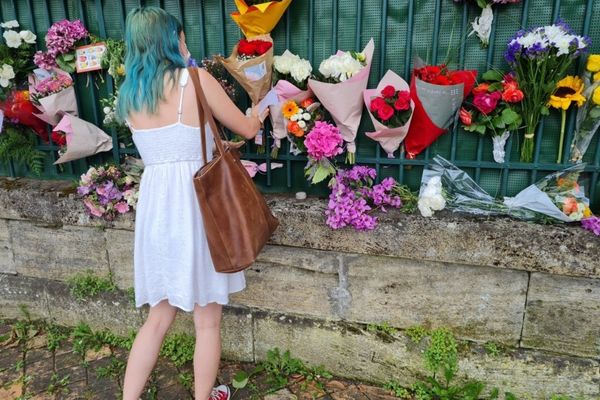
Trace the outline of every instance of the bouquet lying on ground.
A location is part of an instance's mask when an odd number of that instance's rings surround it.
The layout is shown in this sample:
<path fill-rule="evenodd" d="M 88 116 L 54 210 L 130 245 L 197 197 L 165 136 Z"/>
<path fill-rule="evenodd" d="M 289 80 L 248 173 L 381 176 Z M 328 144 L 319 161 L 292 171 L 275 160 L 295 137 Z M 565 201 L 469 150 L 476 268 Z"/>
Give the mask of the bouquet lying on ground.
<path fill-rule="evenodd" d="M 232 13 L 231 16 L 247 38 L 268 34 L 273 30 L 288 7 L 292 0 L 278 0 L 274 1 L 256 0 L 234 0 L 238 11 Z"/>
<path fill-rule="evenodd" d="M 428 185 L 430 180 L 435 179 L 440 181 L 446 208 L 456 211 L 479 215 L 504 215 L 523 220 L 534 221 L 575 222 L 592 216 L 589 206 L 589 200 L 585 197 L 584 190 L 578 183 L 579 177 L 585 166 L 581 164 L 548 175 L 536 183 L 524 189 L 515 196 L 501 200 L 495 199 L 486 192 L 464 172 L 442 157 L 438 155 L 423 173 L 422 185 Z"/>
<path fill-rule="evenodd" d="M 471 24 L 473 29 L 470 33 L 469 36 L 476 33 L 480 40 L 483 48 L 489 46 L 489 40 L 491 32 L 494 16 L 492 7 L 496 5 L 521 2 L 521 0 L 476 0 L 475 2 L 482 10 L 481 15 L 474 20 Z M 454 0 L 455 3 L 461 3 L 465 0 Z"/>
<path fill-rule="evenodd" d="M 349 170 L 339 170 L 330 185 L 331 189 L 328 206 L 325 212 L 327 225 L 334 229 L 340 229 L 346 226 L 350 226 L 360 231 L 373 230 L 377 224 L 377 217 L 371 214 L 378 210 L 386 212 L 386 207 L 397 208 L 405 208 L 413 206 L 416 199 L 412 192 L 404 186 L 399 185 L 393 178 L 386 178 L 379 184 L 373 184 L 377 175 L 375 169 L 364 166 L 355 166 Z"/>
<path fill-rule="evenodd" d="M 317 121 L 323 120 L 324 114 L 318 102 L 315 102 L 313 98 L 307 98 L 298 104 L 293 100 L 289 100 L 283 104 L 281 112 L 286 122 L 286 130 L 288 138 L 291 147 L 290 152 L 295 155 L 307 152 L 304 143 L 307 132 L 309 132 L 314 128 Z"/>
<path fill-rule="evenodd" d="M 240 84 L 246 91 L 250 97 L 253 104 L 258 104 L 268 92 L 271 86 L 271 82 L 273 61 L 273 45 L 272 40 L 269 36 L 261 38 L 257 38 L 250 40 L 242 39 L 234 48 L 231 55 L 225 59 L 219 55 L 215 57 Z"/>
<path fill-rule="evenodd" d="M 309 86 L 322 104 L 332 116 L 344 139 L 347 143 L 347 162 L 354 164 L 356 148 L 354 143 L 362 115 L 363 101 L 362 93 L 367 87 L 370 70 L 374 49 L 374 42 L 372 38 L 361 53 L 340 51 L 322 62 L 319 68 L 319 74 L 316 79 L 309 79 Z"/>
<path fill-rule="evenodd" d="M 521 89 L 527 95 L 523 101 L 521 107 L 526 129 L 521 150 L 521 160 L 525 162 L 531 162 L 533 158 L 535 132 L 542 115 L 547 115 L 549 112 L 547 104 L 556 87 L 557 82 L 563 78 L 572 62 L 590 46 L 590 39 L 576 35 L 565 22 L 559 21 L 555 25 L 532 28 L 526 31 L 519 31 L 514 38 L 509 41 L 505 56 L 506 60 L 516 73 L 516 79 Z"/>
<path fill-rule="evenodd" d="M 312 94 L 311 90 L 307 88 L 308 79 L 312 71 L 312 67 L 309 61 L 302 59 L 298 56 L 286 50 L 283 55 L 274 57 L 273 72 L 274 91 L 277 96 L 278 103 L 270 106 L 270 115 L 272 126 L 272 135 L 274 139 L 272 153 L 272 157 L 276 158 L 281 145 L 281 140 L 289 136 L 287 126 L 290 120 L 285 118 L 283 112 L 284 106 L 288 101 L 292 101 L 303 108 L 300 104 L 304 101 L 311 98 Z"/>
<path fill-rule="evenodd" d="M 472 90 L 472 97 L 465 107 L 461 108 L 459 115 L 464 129 L 469 132 L 473 132 L 483 135 L 491 135 L 493 143 L 493 158 L 498 163 L 503 163 L 505 156 L 505 144 L 510 134 L 520 128 L 522 123 L 522 117 L 514 108 L 520 104 L 524 97 L 524 93 L 520 90 L 518 84 L 512 75 L 490 70 L 483 75 L 484 81 Z"/>
<path fill-rule="evenodd" d="M 326 122 L 321 121 L 317 121 L 314 127 L 306 136 L 304 143 L 308 156 L 308 162 L 305 168 L 305 174 L 310 181 L 314 184 L 318 183 L 335 174 L 336 170 L 333 159 L 344 151 L 342 147 L 344 140 L 338 128 Z"/>
<path fill-rule="evenodd" d="M 409 85 L 399 76 L 389 69 L 386 73 L 378 85 L 376 89 L 368 89 L 363 92 L 364 101 L 372 121 L 375 128 L 375 132 L 366 132 L 366 135 L 372 139 L 378 141 L 389 157 L 393 159 L 393 153 L 397 150 L 407 134 L 412 118 L 414 103 L 411 99 Z"/>
<path fill-rule="evenodd" d="M 48 31 L 45 39 L 47 52 L 37 51 L 34 57 L 34 63 L 40 68 L 48 70 L 58 67 L 67 72 L 71 73 L 75 72 L 76 57 L 75 56 L 75 48 L 82 44 L 84 39 L 88 37 L 88 32 L 80 20 L 71 21 L 67 20 L 63 20 L 53 24 Z"/>
<path fill-rule="evenodd" d="M 41 113 L 36 115 L 42 120 L 55 127 L 64 112 L 77 116 L 78 112 L 76 97 L 72 79 L 68 73 L 59 69 L 54 69 L 51 73 L 39 76 L 37 72 L 30 75 L 29 80 L 30 93 L 32 100 Z"/>
<path fill-rule="evenodd" d="M 60 157 L 56 160 L 54 164 L 58 164 L 79 159 L 112 149 L 112 138 L 95 125 L 70 114 L 64 114 L 62 118 L 53 130 L 53 141 L 56 141 L 58 145 L 63 147 L 59 151 Z"/>
<path fill-rule="evenodd" d="M 571 162 L 581 162 L 591 142 L 594 135 L 600 126 L 600 55 L 589 55 L 586 67 L 586 71 L 583 76 L 583 80 L 585 85 L 583 96 L 586 100 L 585 104 L 579 108 L 577 116 L 575 132 L 571 146 Z"/>
<path fill-rule="evenodd" d="M 4 43 L 0 44 L 0 100 L 6 99 L 18 85 L 26 81 L 27 75 L 33 70 L 34 65 L 31 61 L 35 51 L 36 37 L 31 31 L 25 30 L 18 31 L 13 29 L 19 28 L 19 24 L 16 20 L 5 22 L 0 24 L 4 31 L 3 35 L 4 39 Z"/>
<path fill-rule="evenodd" d="M 85 174 L 81 175 L 78 185 L 77 192 L 81 197 L 88 213 L 92 216 L 110 221 L 114 220 L 117 215 L 126 213 L 131 210 L 135 209 L 138 195 L 138 184 L 135 178 L 126 174 L 122 168 L 116 165 L 107 164 L 99 167 L 91 167 Z"/>
<path fill-rule="evenodd" d="M 404 143 L 408 158 L 414 158 L 437 139 L 441 135 L 447 132 L 455 117 L 464 99 L 472 91 L 478 71 L 451 71 L 446 65 L 432 66 L 422 65 L 422 60 L 417 60 L 410 86 L 411 96 L 415 104 L 412 121 Z"/>

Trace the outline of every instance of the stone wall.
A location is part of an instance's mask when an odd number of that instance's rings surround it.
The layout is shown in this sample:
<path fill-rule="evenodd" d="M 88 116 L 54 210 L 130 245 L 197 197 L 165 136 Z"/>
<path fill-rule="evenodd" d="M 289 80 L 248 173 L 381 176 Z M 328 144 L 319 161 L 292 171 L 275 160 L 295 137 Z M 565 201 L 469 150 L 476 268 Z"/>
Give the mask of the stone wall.
<path fill-rule="evenodd" d="M 393 378 L 407 385 L 425 374 L 422 358 L 423 344 L 415 344 L 406 336 L 405 329 L 419 325 L 429 328 L 448 327 L 463 341 L 460 364 L 462 376 L 480 379 L 526 398 L 543 399 L 556 392 L 588 399 L 600 399 L 600 239 L 577 227 L 533 225 L 506 219 L 476 219 L 443 212 L 432 219 L 388 213 L 374 232 L 332 231 L 323 224 L 323 200 L 296 201 L 286 197 L 269 197 L 271 205 L 282 224 L 254 266 L 246 272 L 248 289 L 233 296 L 224 316 L 223 331 L 224 357 L 247 361 L 261 360 L 270 348 L 290 349 L 293 355 L 345 377 L 382 383 Z M 82 320 L 97 328 L 107 327 L 121 333 L 141 326 L 148 308 L 134 309 L 124 291 L 78 302 L 70 295 L 66 281 L 73 275 L 90 269 L 105 277 L 111 271 L 118 286 L 124 290 L 132 286 L 133 217 L 129 216 L 110 224 L 89 219 L 65 182 L 2 179 L 0 183 L 0 317 L 20 317 L 19 304 L 26 304 L 33 315 L 72 325 Z M 392 336 L 383 339 L 366 326 L 385 322 L 400 330 Z M 194 332 L 190 314 L 181 312 L 173 329 Z M 492 341 L 506 349 L 497 356 L 487 355 L 483 344 Z"/>

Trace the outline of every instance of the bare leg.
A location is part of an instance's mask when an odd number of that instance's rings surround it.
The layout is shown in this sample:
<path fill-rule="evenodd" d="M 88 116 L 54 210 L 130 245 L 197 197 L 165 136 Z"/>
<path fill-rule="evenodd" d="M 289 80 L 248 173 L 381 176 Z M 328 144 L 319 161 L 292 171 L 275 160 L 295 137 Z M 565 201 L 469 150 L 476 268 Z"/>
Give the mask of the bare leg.
<path fill-rule="evenodd" d="M 211 303 L 204 307 L 201 307 L 196 304 L 194 310 L 194 320 L 196 335 L 196 340 L 193 364 L 194 364 L 195 388 L 195 399 L 200 400 L 208 399 L 214 385 L 218 371 L 221 353 L 220 325 L 221 325 L 222 306 L 216 303 Z"/>
<path fill-rule="evenodd" d="M 151 307 L 146 321 L 137 334 L 130 352 L 124 378 L 123 393 L 123 400 L 138 400 L 151 373 L 156 363 L 161 346 L 165 336 L 175 317 L 177 309 L 166 301 L 168 300 L 163 300 L 153 307 Z"/>

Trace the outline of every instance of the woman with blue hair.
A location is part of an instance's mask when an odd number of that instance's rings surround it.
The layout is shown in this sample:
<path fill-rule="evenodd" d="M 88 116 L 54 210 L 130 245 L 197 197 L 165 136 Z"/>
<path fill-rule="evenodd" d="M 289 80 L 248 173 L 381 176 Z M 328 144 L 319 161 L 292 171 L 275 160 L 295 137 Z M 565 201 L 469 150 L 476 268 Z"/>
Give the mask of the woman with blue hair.
<path fill-rule="evenodd" d="M 126 77 L 119 91 L 118 114 L 129 126 L 136 146 L 145 164 L 136 212 L 134 254 L 134 283 L 136 308 L 149 303 L 148 317 L 138 333 L 131 349 L 124 378 L 123 400 L 135 400 L 139 398 L 154 367 L 164 338 L 176 315 L 178 309 L 193 313 L 196 337 L 194 357 L 194 390 L 196 399 L 229 400 L 229 389 L 224 385 L 214 388 L 221 353 L 220 330 L 222 305 L 228 304 L 229 294 L 245 289 L 245 273 L 221 274 L 214 270 L 192 181 L 195 171 L 211 159 L 214 141 L 207 125 L 207 160 L 202 160 L 199 118 L 194 87 L 191 83 L 186 65 L 190 56 L 181 24 L 176 18 L 158 7 L 142 7 L 132 10 L 127 17 L 125 34 L 126 50 L 125 66 Z M 253 106 L 251 116 L 247 117 L 238 109 L 215 79 L 203 69 L 195 69 L 214 117 L 232 131 L 248 139 L 256 135 L 266 115 L 259 115 L 258 108 Z"/>

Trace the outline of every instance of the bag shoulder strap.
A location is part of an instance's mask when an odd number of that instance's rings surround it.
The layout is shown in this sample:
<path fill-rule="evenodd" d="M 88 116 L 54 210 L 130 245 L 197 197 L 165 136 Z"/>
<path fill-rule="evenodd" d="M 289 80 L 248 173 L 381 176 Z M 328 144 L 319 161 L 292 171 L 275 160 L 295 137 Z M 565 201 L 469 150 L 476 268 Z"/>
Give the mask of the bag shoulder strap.
<path fill-rule="evenodd" d="M 211 129 L 212 135 L 219 153 L 221 155 L 223 155 L 225 151 L 221 138 L 222 134 L 220 129 L 216 123 L 203 91 L 202 90 L 196 67 L 188 67 L 189 74 L 195 89 L 202 138 L 202 153 L 205 164 L 207 159 L 206 152 L 206 139 L 205 124 L 207 120 Z"/>

